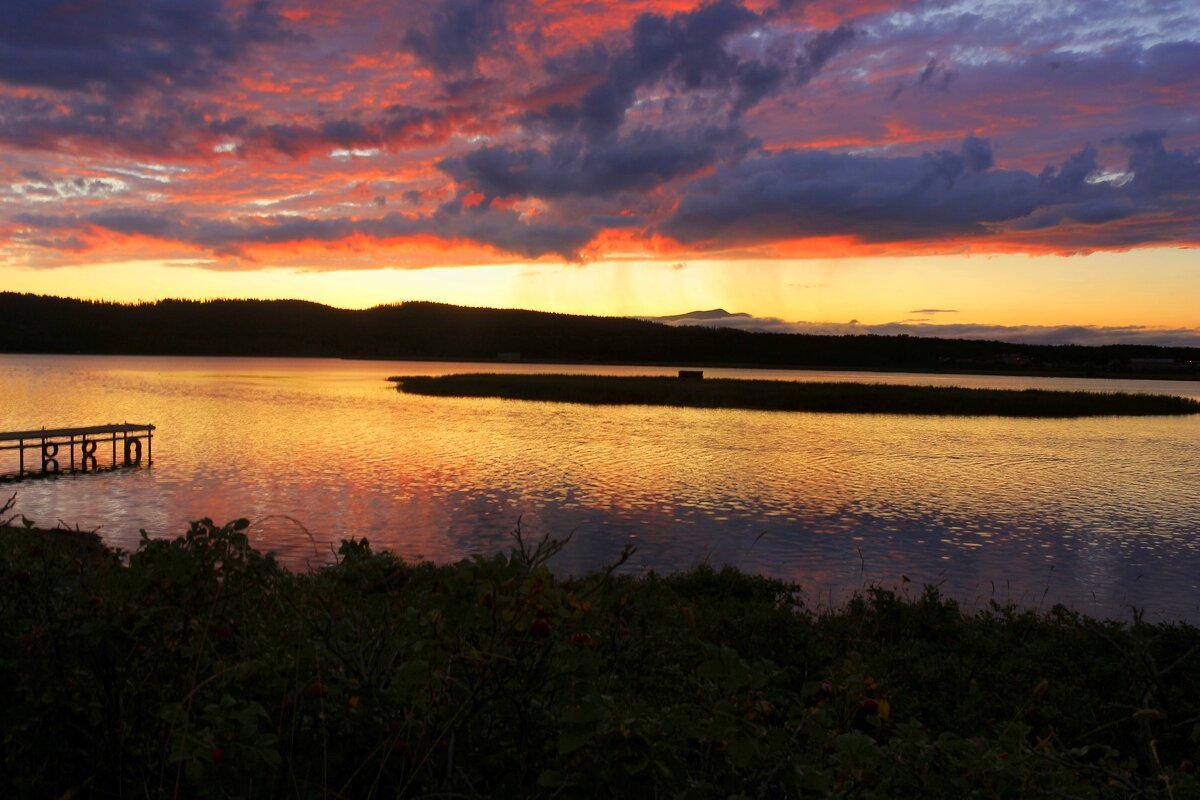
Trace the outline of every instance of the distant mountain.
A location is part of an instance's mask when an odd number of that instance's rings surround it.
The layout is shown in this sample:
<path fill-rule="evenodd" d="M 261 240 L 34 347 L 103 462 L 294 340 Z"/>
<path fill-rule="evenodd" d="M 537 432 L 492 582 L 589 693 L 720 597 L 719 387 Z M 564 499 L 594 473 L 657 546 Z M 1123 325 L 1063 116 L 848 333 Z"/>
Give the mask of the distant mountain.
<path fill-rule="evenodd" d="M 745 313 L 727 312 L 723 309 L 704 310 L 658 317 L 638 317 L 646 321 L 660 322 L 674 326 L 699 325 L 759 332 L 841 336 L 848 335 L 913 336 L 948 339 L 980 339 L 1021 344 L 1046 345 L 1068 344 L 1094 346 L 1115 344 L 1181 348 L 1200 348 L 1200 329 L 1174 327 L 1067 325 L 1005 325 L 973 323 L 947 319 L 931 320 L 931 315 L 955 315 L 956 310 L 928 308 L 906 312 L 917 316 L 884 323 L 862 323 L 857 320 L 842 322 L 819 322 L 788 320 L 776 317 L 760 317 Z"/>
<path fill-rule="evenodd" d="M 656 321 L 671 322 L 701 322 L 717 320 L 725 320 L 733 318 L 739 318 L 748 320 L 753 319 L 749 313 L 732 313 L 719 308 L 705 311 L 694 311 L 681 314 L 663 316 L 651 319 Z"/>
<path fill-rule="evenodd" d="M 354 311 L 299 301 L 221 300 L 204 301 L 170 300 L 130 305 L 0 292 L 0 352 L 177 355 L 279 356 L 387 359 L 624 363 L 865 369 L 968 371 L 1061 374 L 1120 374 L 1169 373 L 1183 377 L 1200 377 L 1200 348 L 1111 345 L 1101 347 L 1022 345 L 994 341 L 870 335 L 817 335 L 752 332 L 695 325 L 671 325 L 634 319 L 570 315 L 518 310 L 468 308 L 418 301 Z M 727 318 L 729 313 L 716 309 L 700 313 Z"/>

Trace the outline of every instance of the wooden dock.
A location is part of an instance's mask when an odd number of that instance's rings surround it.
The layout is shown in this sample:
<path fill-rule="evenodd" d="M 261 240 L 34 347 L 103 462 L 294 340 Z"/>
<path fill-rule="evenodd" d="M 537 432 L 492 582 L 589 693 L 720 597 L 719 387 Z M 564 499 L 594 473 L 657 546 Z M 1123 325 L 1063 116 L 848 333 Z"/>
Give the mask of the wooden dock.
<path fill-rule="evenodd" d="M 69 473 L 83 473 L 151 464 L 154 425 L 122 423 L 87 427 L 48 429 L 0 433 L 0 481 L 11 481 L 34 477 L 46 477 Z M 14 459 L 11 455 L 5 456 L 5 451 L 16 451 Z M 112 457 L 108 464 L 103 463 L 104 455 Z"/>

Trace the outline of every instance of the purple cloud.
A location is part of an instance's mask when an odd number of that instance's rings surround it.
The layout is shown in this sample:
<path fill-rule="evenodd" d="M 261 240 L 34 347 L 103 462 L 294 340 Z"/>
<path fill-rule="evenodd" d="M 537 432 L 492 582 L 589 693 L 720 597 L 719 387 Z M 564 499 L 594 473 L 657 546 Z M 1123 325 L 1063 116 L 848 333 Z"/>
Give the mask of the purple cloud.
<path fill-rule="evenodd" d="M 1100 179 L 1094 150 L 1086 147 L 1057 169 L 1048 167 L 1038 175 L 1018 170 L 990 169 L 993 161 L 987 141 L 968 136 L 958 153 L 940 151 L 920 157 L 893 157 L 843 154 L 814 150 L 788 152 L 748 159 L 686 185 L 677 210 L 658 229 L 682 243 L 724 247 L 743 246 L 791 238 L 850 234 L 870 243 L 989 235 L 1005 229 L 1028 230 L 1050 228 L 1066 220 L 1096 225 L 1166 208 L 1182 199 L 1192 202 L 1200 200 L 1200 151 L 1166 150 L 1159 134 L 1143 134 L 1124 141 L 1131 151 L 1127 169 L 1133 179 L 1122 185 Z"/>
<path fill-rule="evenodd" d="M 79 3 L 68 0 L 0 0 L 0 82 L 12 85 L 72 91 L 96 90 L 120 97 L 152 87 L 205 87 L 213 84 L 252 44 L 287 39 L 281 18 L 262 0 L 237 9 L 220 0 L 113 0 L 103 3 Z"/>
<path fill-rule="evenodd" d="M 440 75 L 453 75 L 472 72 L 479 57 L 494 50 L 507 36 L 506 13 L 506 0 L 436 0 L 431 4 L 432 14 L 424 24 L 409 29 L 402 38 L 402 46 Z"/>
<path fill-rule="evenodd" d="M 513 195 L 551 198 L 567 195 L 607 196 L 626 191 L 650 189 L 677 177 L 692 174 L 721 160 L 737 160 L 755 144 L 737 128 L 699 128 L 678 132 L 641 127 L 618 139 L 592 144 L 578 137 L 564 138 L 554 143 L 548 151 L 529 149 L 515 150 L 502 147 L 485 147 L 463 156 L 442 161 L 438 167 L 459 182 L 482 192 L 489 198 Z"/>
<path fill-rule="evenodd" d="M 332 217 L 317 218 L 282 215 L 241 219 L 211 219 L 136 208 L 116 208 L 80 215 L 24 213 L 16 215 L 15 222 L 43 231 L 70 232 L 90 227 L 126 236 L 138 236 L 205 249 L 215 255 L 244 258 L 246 249 L 258 245 L 294 244 L 304 242 L 338 242 L 356 235 L 376 239 L 430 235 L 450 240 L 464 239 L 530 259 L 553 253 L 567 260 L 578 260 L 580 250 L 595 236 L 597 229 L 586 224 L 526 221 L 513 211 L 479 207 L 467 208 L 454 201 L 423 217 L 393 213 L 371 218 Z"/>
<path fill-rule="evenodd" d="M 527 121 L 561 131 L 578 130 L 592 140 L 612 136 L 622 124 L 640 89 L 663 82 L 677 92 L 722 92 L 726 97 L 725 107 L 733 120 L 789 83 L 802 86 L 855 38 L 855 31 L 845 26 L 818 33 L 806 42 L 788 64 L 788 52 L 777 52 L 762 59 L 743 57 L 729 48 L 731 40 L 749 30 L 765 26 L 770 18 L 745 8 L 739 0 L 718 0 L 689 12 L 681 12 L 668 17 L 653 13 L 644 13 L 633 22 L 629 45 L 609 58 L 606 50 L 591 47 L 574 56 L 575 63 L 589 63 L 603 75 L 602 80 L 586 92 L 575 105 L 552 104 L 544 110 L 527 115 Z"/>
<path fill-rule="evenodd" d="M 1157 244 L 1196 246 L 1200 213 L 1200 15 L 1185 4 L 1100 0 L 1086 5 L 948 2 L 746 4 L 745 0 L 704 1 L 686 7 L 537 4 L 511 0 L 278 4 L 249 0 L 119 0 L 101 4 L 0 0 L 0 140 L 8 158 L 0 218 L 3 256 L 15 264 L 39 259 L 34 248 L 78 252 L 83 235 L 56 227 L 42 212 L 54 203 L 117 233 L 130 213 L 174 215 L 151 239 L 225 252 L 271 237 L 330 244 L 301 258 L 335 266 L 338 237 L 369 237 L 380 209 L 409 211 L 378 236 L 442 236 L 522 254 L 599 257 L 640 248 L 674 262 L 717 248 L 730 258 L 803 254 L 783 243 L 803 237 L 840 236 L 870 252 L 1076 252 Z M 130 178 L 145 163 L 180 171 Z"/>

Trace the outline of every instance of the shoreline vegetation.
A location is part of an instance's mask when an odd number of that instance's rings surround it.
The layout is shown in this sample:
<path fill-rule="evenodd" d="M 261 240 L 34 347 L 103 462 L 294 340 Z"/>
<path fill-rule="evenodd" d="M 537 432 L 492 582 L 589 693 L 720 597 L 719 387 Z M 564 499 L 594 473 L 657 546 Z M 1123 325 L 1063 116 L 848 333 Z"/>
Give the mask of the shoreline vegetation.
<path fill-rule="evenodd" d="M 4 796 L 613 798 L 982 797 L 1196 798 L 1200 793 L 1195 767 L 1200 734 L 1200 630 L 1193 625 L 1093 620 L 1057 605 L 1045 614 L 997 604 L 969 613 L 931 587 L 908 594 L 869 586 L 841 609 L 810 608 L 796 584 L 707 566 L 669 576 L 620 574 L 626 550 L 604 570 L 560 578 L 547 565 L 569 543 L 515 532 L 511 552 L 446 564 L 408 563 L 357 538 L 343 541 L 332 566 L 292 573 L 249 546 L 245 519 L 220 526 L 203 519 L 174 541 L 144 539 L 132 554 L 111 550 L 92 533 L 0 526 L 0 666 Z"/>
<path fill-rule="evenodd" d="M 690 798 L 966 798 L 1196 798 L 1200 711 L 1200 630 L 1193 625 L 1094 620 L 1058 606 L 1044 614 L 998 604 L 969 613 L 931 587 L 907 595 L 870 586 L 841 609 L 809 608 L 798 585 L 706 566 L 670 576 L 617 573 L 627 550 L 603 570 L 562 578 L 547 567 L 568 542 L 515 533 L 512 551 L 449 565 L 410 564 L 359 539 L 343 540 L 333 565 L 292 573 L 249 546 L 245 519 L 220 526 L 203 518 L 176 540 L 145 539 L 133 553 L 119 553 L 80 531 L 0 527 L 0 676 L 7 693 L 0 720 L 4 742 L 4 796 L 353 796 L 357 798 L 626 798 L 663 795 Z"/>
<path fill-rule="evenodd" d="M 1124 415 L 1175 415 L 1200 413 L 1200 400 L 1167 395 L 1054 391 L 1048 390 L 1008 390 L 878 384 L 726 379 L 687 380 L 682 378 L 536 374 L 471 373 L 436 376 L 389 376 L 403 393 L 445 397 L 480 397 L 592 404 L 643 405 L 832 413 L 967 415 L 1064 418 Z"/>

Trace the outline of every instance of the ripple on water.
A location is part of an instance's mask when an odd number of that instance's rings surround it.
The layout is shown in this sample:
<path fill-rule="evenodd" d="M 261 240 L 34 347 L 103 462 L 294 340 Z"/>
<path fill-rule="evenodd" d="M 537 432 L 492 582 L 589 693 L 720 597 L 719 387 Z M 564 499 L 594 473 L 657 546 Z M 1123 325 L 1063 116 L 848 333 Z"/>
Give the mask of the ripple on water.
<path fill-rule="evenodd" d="M 905 587 L 899 576 L 940 585 L 968 603 L 993 599 L 1034 604 L 1062 601 L 1093 613 L 1121 614 L 1126 603 L 1149 607 L 1153 616 L 1199 619 L 1200 421 L 1194 418 L 1056 420 L 807 414 L 637 407 L 597 407 L 515 401 L 421 398 L 399 394 L 381 380 L 386 374 L 463 371 L 464 365 L 365 363 L 314 360 L 4 357 L 0 359 L 0 429 L 127 420 L 157 423 L 154 470 L 21 484 L 18 510 L 41 522 L 97 527 L 117 545 L 135 547 L 139 527 L 157 535 L 177 534 L 189 519 L 249 517 L 256 543 L 297 565 L 326 558 L 339 537 L 365 535 L 404 554 L 445 560 L 506 547 L 518 518 L 531 534 L 576 532 L 559 568 L 582 571 L 606 562 L 631 540 L 639 546 L 632 568 L 680 569 L 707 559 L 797 580 L 816 598 L 829 603 L 870 581 Z M 840 375 L 838 379 L 1112 390 L 1113 383 L 957 376 Z M 1197 393 L 1198 386 L 1146 381 L 1114 384 L 1120 390 Z M 770 373 L 755 376 L 829 380 L 819 373 Z M 610 375 L 671 370 L 604 368 Z"/>

